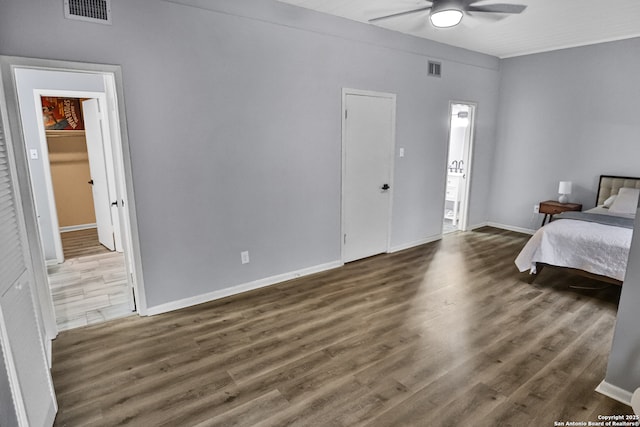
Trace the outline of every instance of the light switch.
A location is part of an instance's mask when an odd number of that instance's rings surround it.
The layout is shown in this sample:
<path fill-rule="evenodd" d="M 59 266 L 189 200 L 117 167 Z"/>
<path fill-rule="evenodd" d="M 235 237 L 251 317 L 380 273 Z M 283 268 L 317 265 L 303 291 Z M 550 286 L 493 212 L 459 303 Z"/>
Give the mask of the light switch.
<path fill-rule="evenodd" d="M 30 149 L 30 158 L 33 160 L 37 160 L 39 158 L 38 151 L 37 149 Z"/>
<path fill-rule="evenodd" d="M 405 156 L 405 150 L 404 148 L 400 148 L 399 151 L 399 157 L 401 158 Z"/>

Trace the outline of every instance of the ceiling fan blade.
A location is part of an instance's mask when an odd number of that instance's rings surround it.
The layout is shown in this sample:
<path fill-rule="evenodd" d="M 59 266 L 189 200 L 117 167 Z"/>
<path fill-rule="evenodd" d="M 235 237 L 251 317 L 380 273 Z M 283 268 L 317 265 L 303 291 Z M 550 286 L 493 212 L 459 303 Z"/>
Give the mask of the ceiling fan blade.
<path fill-rule="evenodd" d="M 407 15 L 416 13 L 429 10 L 433 7 L 431 6 L 426 6 L 428 7 L 423 7 L 416 9 L 414 9 L 397 13 L 371 19 L 367 22 L 371 23 L 376 22 L 382 20 L 394 18 Z"/>
<path fill-rule="evenodd" d="M 474 28 L 485 23 L 490 23 L 499 21 L 507 17 L 506 15 L 486 13 L 476 13 L 467 12 L 465 18 L 463 18 L 462 23 L 466 26 L 470 28 Z"/>
<path fill-rule="evenodd" d="M 526 5 L 508 4 L 488 4 L 490 5 L 476 6 L 471 5 L 467 7 L 467 12 L 482 12 L 497 13 L 518 14 L 523 12 L 527 7 Z"/>

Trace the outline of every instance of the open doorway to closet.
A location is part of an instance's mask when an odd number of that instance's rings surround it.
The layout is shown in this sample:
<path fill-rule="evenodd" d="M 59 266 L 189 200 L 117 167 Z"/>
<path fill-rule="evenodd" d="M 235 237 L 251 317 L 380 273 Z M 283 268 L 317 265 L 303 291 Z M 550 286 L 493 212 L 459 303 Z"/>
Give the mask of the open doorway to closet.
<path fill-rule="evenodd" d="M 443 225 L 443 233 L 447 233 L 467 229 L 468 223 L 468 211 L 469 187 L 471 168 L 471 161 L 473 144 L 474 122 L 476 105 L 472 103 L 450 102 L 450 127 L 449 132 L 446 186 Z"/>
<path fill-rule="evenodd" d="M 46 265 L 49 294 L 53 303 L 57 330 L 65 330 L 129 315 L 136 311 L 135 288 L 136 267 L 132 257 L 133 244 L 128 211 L 126 178 L 114 76 L 109 73 L 87 73 L 61 69 L 18 68 L 14 69 L 19 110 L 28 162 L 31 188 L 37 211 L 37 229 Z"/>
<path fill-rule="evenodd" d="M 85 93 L 56 91 L 57 96 L 39 96 L 44 119 L 39 123 L 40 131 L 44 131 L 43 160 L 48 158 L 48 167 L 51 179 L 50 199 L 57 217 L 56 250 L 56 263 L 49 262 L 47 268 L 57 325 L 60 331 L 128 315 L 134 310 L 131 289 L 127 279 L 118 214 L 115 210 L 117 197 L 115 193 L 116 169 L 110 143 L 111 138 L 107 129 L 108 118 L 104 113 L 104 95 Z"/>

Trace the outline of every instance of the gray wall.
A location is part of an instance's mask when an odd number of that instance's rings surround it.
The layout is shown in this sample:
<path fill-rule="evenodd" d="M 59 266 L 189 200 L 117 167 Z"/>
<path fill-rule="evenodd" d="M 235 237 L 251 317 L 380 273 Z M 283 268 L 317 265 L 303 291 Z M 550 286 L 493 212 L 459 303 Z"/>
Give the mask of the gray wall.
<path fill-rule="evenodd" d="M 568 180 L 574 182 L 570 201 L 582 203 L 585 208 L 594 207 L 599 174 L 640 176 L 640 166 L 638 162 L 640 126 L 638 103 L 640 96 L 637 73 L 640 68 L 640 38 L 502 60 L 495 166 L 493 178 L 490 220 L 498 224 L 531 229 L 540 226 L 541 217 L 532 214 L 534 204 L 547 199 L 556 199 L 559 180 Z"/>
<path fill-rule="evenodd" d="M 0 17 L 0 54 L 122 65 L 145 285 L 149 307 L 340 259 L 341 91 L 344 87 L 397 93 L 397 146 L 406 148 L 406 158 L 396 160 L 394 192 L 392 246 L 404 246 L 440 233 L 444 190 L 449 100 L 467 100 L 479 103 L 470 210 L 470 224 L 486 222 L 498 92 L 499 64 L 495 58 L 308 11 L 272 1 L 201 1 L 210 10 L 166 2 L 137 0 L 112 3 L 113 26 L 63 20 L 62 2 L 3 2 Z M 444 76 L 440 79 L 426 76 L 427 58 L 442 60 Z M 251 264 L 240 265 L 240 250 L 251 251 Z"/>
<path fill-rule="evenodd" d="M 572 201 L 582 203 L 585 209 L 594 207 L 599 174 L 640 176 L 640 136 L 638 71 L 640 67 L 640 38 L 626 40 L 502 60 L 498 124 L 490 216 L 490 221 L 512 227 L 534 229 L 540 225 L 541 217 L 532 213 L 533 205 L 547 199 L 556 199 L 559 180 L 573 181 Z M 622 291 L 614 339 L 606 377 L 608 383 L 631 392 L 640 385 L 640 340 L 637 309 L 640 304 L 640 237 L 635 233 L 629 258 L 627 274 Z"/>

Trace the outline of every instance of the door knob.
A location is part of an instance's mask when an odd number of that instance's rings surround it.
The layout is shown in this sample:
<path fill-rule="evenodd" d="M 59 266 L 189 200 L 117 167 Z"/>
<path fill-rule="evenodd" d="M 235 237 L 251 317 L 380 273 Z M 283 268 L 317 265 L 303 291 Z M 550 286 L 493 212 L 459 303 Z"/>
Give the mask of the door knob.
<path fill-rule="evenodd" d="M 92 178 L 89 182 L 88 180 L 88 184 L 93 185 L 94 185 L 94 182 Z"/>
<path fill-rule="evenodd" d="M 385 183 L 381 188 L 382 190 L 386 190 L 390 189 L 390 186 L 389 185 Z"/>

